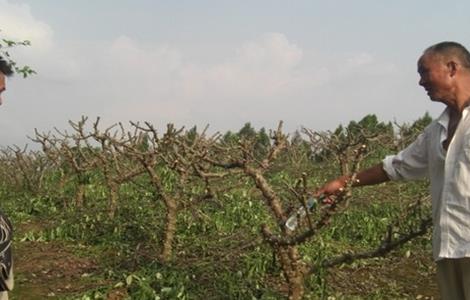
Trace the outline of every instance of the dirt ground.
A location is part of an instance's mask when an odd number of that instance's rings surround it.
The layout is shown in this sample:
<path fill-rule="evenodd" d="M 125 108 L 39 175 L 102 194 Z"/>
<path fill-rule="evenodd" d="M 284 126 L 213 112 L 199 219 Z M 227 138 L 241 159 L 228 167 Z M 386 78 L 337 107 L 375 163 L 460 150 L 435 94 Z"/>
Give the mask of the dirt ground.
<path fill-rule="evenodd" d="M 93 258 L 89 258 L 77 257 L 66 245 L 58 243 L 52 243 L 24 241 L 26 242 L 16 242 L 14 250 L 14 255 L 15 263 L 14 267 L 15 277 L 15 286 L 14 291 L 10 294 L 12 299 L 24 300 L 33 299 L 52 299 L 57 298 L 62 295 L 68 295 L 94 287 L 100 283 L 94 282 L 87 282 L 86 278 L 90 276 L 96 269 L 96 264 Z"/>
<path fill-rule="evenodd" d="M 48 225 L 41 223 L 28 222 L 30 223 L 18 224 L 15 228 L 15 233 L 16 238 L 13 247 L 15 286 L 12 292 L 10 292 L 10 299 L 17 300 L 59 299 L 66 295 L 69 296 L 103 284 L 104 283 L 88 278 L 97 271 L 97 265 L 94 257 L 79 256 L 75 254 L 77 245 L 68 245 L 62 242 L 24 241 L 18 241 L 18 237 L 22 236 L 27 232 L 32 232 L 41 230 Z"/>
<path fill-rule="evenodd" d="M 101 271 L 96 257 L 82 255 L 87 252 L 82 248 L 77 256 L 78 245 L 73 245 L 62 242 L 15 241 L 14 245 L 15 273 L 15 288 L 10 294 L 11 300 L 62 299 L 67 296 L 78 295 L 91 289 L 110 284 L 102 280 L 96 280 Z M 368 299 L 369 297 L 363 295 L 371 295 L 370 298 L 378 299 L 384 289 L 398 293 L 400 299 L 440 299 L 435 279 L 435 268 L 430 253 L 424 251 L 420 253 L 415 253 L 408 257 L 391 256 L 383 260 L 371 260 L 362 262 L 354 266 L 343 266 L 329 270 L 327 281 L 331 290 L 334 290 L 337 295 L 336 299 Z M 15 231 L 18 236 L 42 226 L 41 224 L 23 224 Z M 125 291 L 116 290 L 106 298 L 112 300 L 124 299 L 126 295 Z"/>
<path fill-rule="evenodd" d="M 435 300 L 440 299 L 439 292 L 435 276 L 435 264 L 432 259 L 430 253 L 419 253 L 408 258 L 404 257 L 389 257 L 380 261 L 370 261 L 354 267 L 346 266 L 329 270 L 328 281 L 333 289 L 343 295 L 345 299 L 367 295 L 380 295 L 379 290 L 386 290 L 399 293 L 401 300 L 404 296 L 407 299 L 431 299 Z"/>

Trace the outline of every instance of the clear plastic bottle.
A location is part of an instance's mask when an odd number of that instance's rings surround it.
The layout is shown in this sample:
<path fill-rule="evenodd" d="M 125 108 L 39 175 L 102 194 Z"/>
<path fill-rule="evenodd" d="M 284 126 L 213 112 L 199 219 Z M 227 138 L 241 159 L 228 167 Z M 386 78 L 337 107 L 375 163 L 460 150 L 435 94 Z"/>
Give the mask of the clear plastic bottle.
<path fill-rule="evenodd" d="M 301 206 L 295 211 L 290 215 L 285 224 L 286 228 L 292 231 L 296 229 L 298 225 L 298 220 L 303 219 L 301 218 L 305 217 L 306 213 L 304 206 Z M 309 211 L 311 211 L 315 209 L 317 205 L 319 200 L 317 198 L 311 197 L 306 201 L 306 206 Z"/>

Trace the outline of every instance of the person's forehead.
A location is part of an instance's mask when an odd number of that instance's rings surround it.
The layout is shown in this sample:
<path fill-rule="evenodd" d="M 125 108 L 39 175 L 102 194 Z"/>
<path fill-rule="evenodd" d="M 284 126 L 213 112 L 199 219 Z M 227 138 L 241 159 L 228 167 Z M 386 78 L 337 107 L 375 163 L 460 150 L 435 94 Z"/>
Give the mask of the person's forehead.
<path fill-rule="evenodd" d="M 418 60 L 417 63 L 418 71 L 422 70 L 428 63 L 427 64 L 427 60 L 423 54 Z"/>
<path fill-rule="evenodd" d="M 434 53 L 424 53 L 419 59 L 417 63 L 418 67 L 423 66 L 429 66 L 437 64 L 441 62 L 442 60 L 442 56 Z"/>

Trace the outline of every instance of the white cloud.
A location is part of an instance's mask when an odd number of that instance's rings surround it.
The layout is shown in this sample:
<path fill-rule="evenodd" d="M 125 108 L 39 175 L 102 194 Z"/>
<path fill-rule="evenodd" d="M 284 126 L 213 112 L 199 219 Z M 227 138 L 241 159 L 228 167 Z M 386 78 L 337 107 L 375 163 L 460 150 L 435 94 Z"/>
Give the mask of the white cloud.
<path fill-rule="evenodd" d="M 253 68 L 257 69 L 261 68 L 268 71 L 275 70 L 290 69 L 297 66 L 301 61 L 303 53 L 302 49 L 298 46 L 290 42 L 284 34 L 278 33 L 267 33 L 257 40 L 244 43 L 238 51 L 238 61 L 246 68 Z"/>
<path fill-rule="evenodd" d="M 300 80 L 295 70 L 301 62 L 303 53 L 299 47 L 289 42 L 285 36 L 279 33 L 266 34 L 255 40 L 245 42 L 222 62 L 210 64 L 201 64 L 196 61 L 187 61 L 183 51 L 171 45 L 145 45 L 127 36 L 120 36 L 108 44 L 97 47 L 85 47 L 79 50 L 80 56 L 75 56 L 76 64 L 82 66 L 81 71 L 87 77 L 82 83 L 90 93 L 88 101 L 94 103 L 95 112 L 103 112 L 123 119 L 148 118 L 178 122 L 198 122 L 194 119 L 203 119 L 226 113 L 223 108 L 230 106 L 234 108 L 230 118 L 236 118 L 245 113 L 247 105 L 258 106 L 293 89 Z"/>
<path fill-rule="evenodd" d="M 46 50 L 51 48 L 53 32 L 49 25 L 41 21 L 35 19 L 31 13 L 30 7 L 25 4 L 11 4 L 5 0 L 0 0 L 0 29 L 2 30 L 1 35 L 7 39 L 22 40 L 29 40 L 34 44 L 37 50 Z"/>
<path fill-rule="evenodd" d="M 57 82 L 67 82 L 78 77 L 79 67 L 76 62 L 62 45 L 58 45 L 54 38 L 53 29 L 46 23 L 34 17 L 28 4 L 12 4 L 5 0 L 0 0 L 0 37 L 17 41 L 27 40 L 31 42 L 31 47 L 25 47 L 19 46 L 9 50 L 13 57 L 13 59 L 21 65 L 28 65 L 41 74 L 41 77 Z"/>
<path fill-rule="evenodd" d="M 285 35 L 278 33 L 268 33 L 255 40 L 243 43 L 235 53 L 234 57 L 228 57 L 225 62 L 206 67 L 191 65 L 185 67 L 183 71 L 184 89 L 188 97 L 195 97 L 195 99 L 216 98 L 218 102 L 226 102 L 235 100 L 241 102 L 251 99 L 265 100 L 289 87 L 292 82 L 296 80 L 295 70 L 302 60 L 303 51 L 296 45 L 289 42 Z"/>
<path fill-rule="evenodd" d="M 368 53 L 360 53 L 348 58 L 346 62 L 346 68 L 355 68 L 374 63 L 374 59 L 372 55 Z"/>
<path fill-rule="evenodd" d="M 337 126 L 339 118 L 351 120 L 355 114 L 364 115 L 381 109 L 384 103 L 395 103 L 396 92 L 401 84 L 398 67 L 368 52 L 342 54 L 334 53 L 318 54 L 293 42 L 284 33 L 265 33 L 254 39 L 241 42 L 228 53 L 217 53 L 217 60 L 201 62 L 187 59 L 192 55 L 192 48 L 153 42 L 144 43 L 129 36 L 116 33 L 116 39 L 98 42 L 80 40 L 64 42 L 53 38 L 53 29 L 43 21 L 35 19 L 28 6 L 8 4 L 5 0 L 0 0 L 0 28 L 18 39 L 32 39 L 33 45 L 21 52 L 21 58 L 38 71 L 38 75 L 26 81 L 15 79 L 15 88 L 9 89 L 6 106 L 2 108 L 2 121 L 16 129 L 40 127 L 46 130 L 55 126 L 62 128 L 67 126 L 67 119 L 78 120 L 81 115 L 102 116 L 104 123 L 132 120 L 148 120 L 159 126 L 169 122 L 189 126 L 209 123 L 214 130 L 237 129 L 247 121 L 263 126 L 274 127 L 280 118 L 292 129 L 301 124 L 312 127 L 330 128 Z M 10 141 L 3 132 L 4 142 Z M 207 47 L 208 57 L 212 48 Z"/>
<path fill-rule="evenodd" d="M 392 63 L 380 60 L 376 58 L 373 54 L 365 52 L 360 53 L 355 53 L 347 55 L 343 60 L 340 60 L 341 64 L 337 66 L 338 72 L 338 77 L 356 77 L 358 73 L 361 77 L 367 76 L 378 76 L 387 75 L 396 72 L 397 70 L 396 66 Z"/>

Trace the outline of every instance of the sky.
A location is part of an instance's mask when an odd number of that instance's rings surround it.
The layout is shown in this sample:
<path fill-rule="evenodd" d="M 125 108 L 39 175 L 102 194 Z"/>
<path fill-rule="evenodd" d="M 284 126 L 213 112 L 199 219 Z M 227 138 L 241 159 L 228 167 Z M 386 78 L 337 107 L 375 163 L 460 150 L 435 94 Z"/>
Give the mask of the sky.
<path fill-rule="evenodd" d="M 8 79 L 3 105 L 0 109 L 0 146 L 32 144 L 27 137 L 33 136 L 35 127 L 42 132 L 69 129 L 68 120 L 77 121 L 84 115 L 92 121 L 99 116 L 104 127 L 117 122 L 148 121 L 163 131 L 167 123 L 190 128 L 195 125 L 202 130 L 207 124 L 212 132 L 238 131 L 247 121 L 257 128 L 276 129 L 279 121 L 283 120 L 285 131 L 292 132 L 305 127 L 314 130 L 333 130 L 339 125 L 359 120 L 367 114 L 376 114 L 381 121 L 402 123 L 415 121 L 427 111 L 436 118 L 443 109 L 443 104 L 431 102 L 419 84 L 415 64 L 424 49 L 440 41 L 451 40 L 470 48 L 469 19 L 470 1 L 397 0 L 393 1 L 362 0 L 232 1 L 182 0 L 178 1 L 124 0 L 68 1 L 50 0 L 0 0 L 0 38 L 32 41 L 32 46 L 14 49 L 10 52 L 20 65 L 30 65 L 38 74 L 25 79 L 18 75 Z"/>

